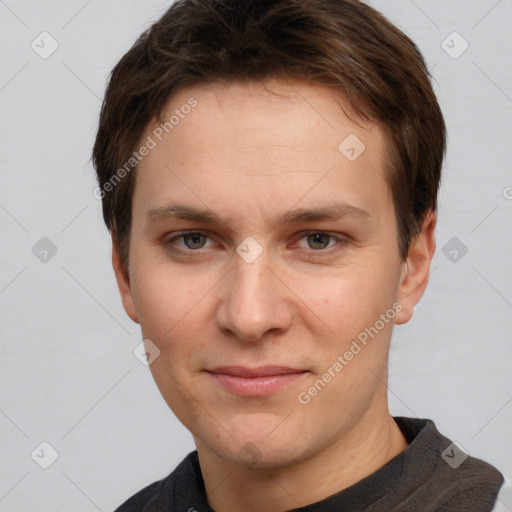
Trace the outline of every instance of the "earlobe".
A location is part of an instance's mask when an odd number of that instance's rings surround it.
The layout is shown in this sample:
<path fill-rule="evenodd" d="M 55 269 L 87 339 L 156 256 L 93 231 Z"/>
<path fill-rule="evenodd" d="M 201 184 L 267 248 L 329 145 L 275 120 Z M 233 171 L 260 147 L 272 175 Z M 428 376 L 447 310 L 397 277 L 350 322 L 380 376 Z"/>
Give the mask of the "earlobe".
<path fill-rule="evenodd" d="M 429 212 L 425 218 L 420 232 L 411 242 L 407 258 L 403 263 L 398 296 L 398 300 L 402 306 L 402 310 L 397 314 L 395 324 L 403 324 L 409 321 L 412 317 L 414 311 L 414 307 L 419 301 L 423 295 L 427 286 L 430 269 L 430 265 L 435 251 L 435 236 L 436 216 L 434 212 Z"/>
<path fill-rule="evenodd" d="M 116 279 L 121 297 L 123 306 L 127 314 L 134 322 L 139 323 L 138 313 L 133 299 L 131 286 L 126 277 L 120 258 L 116 243 L 113 238 L 112 243 L 112 262 Z"/>

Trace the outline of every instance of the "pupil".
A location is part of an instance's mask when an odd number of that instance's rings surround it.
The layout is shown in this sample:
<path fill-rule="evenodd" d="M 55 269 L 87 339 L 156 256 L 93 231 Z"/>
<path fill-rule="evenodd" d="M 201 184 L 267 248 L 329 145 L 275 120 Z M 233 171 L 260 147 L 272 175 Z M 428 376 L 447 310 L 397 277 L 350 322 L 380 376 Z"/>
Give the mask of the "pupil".
<path fill-rule="evenodd" d="M 318 244 L 322 247 L 320 247 L 316 246 L 315 249 L 325 248 L 328 244 L 328 240 L 326 241 L 327 237 L 325 237 L 325 235 L 321 233 L 315 233 L 317 234 L 310 235 L 310 240 L 312 240 L 312 245 L 314 246 Z M 323 238 L 324 242 L 321 242 Z"/>
<path fill-rule="evenodd" d="M 185 238 L 186 242 L 191 240 L 191 244 L 186 243 L 186 245 L 190 248 L 199 248 L 201 247 L 205 244 L 200 242 L 202 242 L 201 238 L 203 235 L 199 233 L 193 233 L 192 234 L 188 234 Z M 191 245 L 192 247 L 189 246 Z"/>

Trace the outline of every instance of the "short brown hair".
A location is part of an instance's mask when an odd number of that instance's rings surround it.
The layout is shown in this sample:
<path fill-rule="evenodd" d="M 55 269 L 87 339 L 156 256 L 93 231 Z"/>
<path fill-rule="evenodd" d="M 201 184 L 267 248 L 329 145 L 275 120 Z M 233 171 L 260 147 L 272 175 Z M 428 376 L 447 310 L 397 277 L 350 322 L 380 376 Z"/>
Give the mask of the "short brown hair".
<path fill-rule="evenodd" d="M 177 89 L 202 83 L 259 81 L 294 78 L 324 85 L 331 85 L 343 92 L 354 112 L 363 119 L 378 122 L 388 138 L 386 179 L 391 189 L 397 221 L 399 251 L 406 258 L 411 240 L 419 231 L 427 213 L 437 209 L 437 197 L 446 138 L 444 120 L 430 82 L 430 77 L 423 58 L 415 44 L 376 10 L 357 0 L 177 0 L 160 19 L 141 35 L 112 71 L 102 107 L 93 156 L 101 193 L 104 221 L 114 237 L 125 273 L 128 278 L 129 244 L 136 165 L 131 157 L 148 123 L 155 117 L 160 123 L 165 104 Z M 123 178 L 109 187 L 105 186 L 128 161 L 135 172 L 123 173 Z"/>

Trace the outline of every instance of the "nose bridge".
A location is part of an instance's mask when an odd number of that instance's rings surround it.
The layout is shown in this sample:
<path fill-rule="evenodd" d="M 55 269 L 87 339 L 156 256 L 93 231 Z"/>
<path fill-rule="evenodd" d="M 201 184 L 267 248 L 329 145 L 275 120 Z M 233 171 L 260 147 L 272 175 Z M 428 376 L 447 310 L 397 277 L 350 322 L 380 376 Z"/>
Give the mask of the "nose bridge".
<path fill-rule="evenodd" d="M 234 297 L 239 301 L 244 301 L 254 299 L 265 299 L 266 302 L 270 299 L 269 295 L 271 291 L 271 287 L 270 278 L 273 276 L 269 269 L 269 264 L 268 257 L 260 256 L 256 261 L 249 263 L 239 260 L 235 262 L 233 275 L 234 279 L 233 287 Z"/>
<path fill-rule="evenodd" d="M 255 341 L 262 337 L 267 331 L 274 329 L 284 329 L 289 319 L 283 299 L 282 292 L 270 267 L 270 254 L 264 250 L 255 260 L 248 262 L 242 257 L 236 256 L 230 278 L 224 285 L 218 317 L 219 328 L 231 331 L 241 340 L 250 341 Z"/>

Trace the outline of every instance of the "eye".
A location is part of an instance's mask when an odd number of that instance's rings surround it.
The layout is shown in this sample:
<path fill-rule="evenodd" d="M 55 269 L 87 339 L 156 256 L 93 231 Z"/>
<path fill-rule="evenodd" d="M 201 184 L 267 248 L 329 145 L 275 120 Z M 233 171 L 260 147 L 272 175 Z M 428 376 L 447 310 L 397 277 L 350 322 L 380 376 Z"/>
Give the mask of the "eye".
<path fill-rule="evenodd" d="M 202 249 L 206 249 L 216 244 L 211 237 L 204 233 L 199 231 L 191 231 L 174 234 L 171 238 L 164 239 L 163 244 L 166 250 L 183 255 L 194 253 L 202 254 Z M 336 251 L 342 247 L 346 241 L 343 236 L 336 236 L 326 232 L 316 231 L 303 233 L 294 244 L 294 246 L 310 254 L 317 253 L 319 257 Z"/>
<path fill-rule="evenodd" d="M 336 245 L 341 246 L 346 241 L 342 238 L 325 232 L 310 232 L 305 234 L 296 242 L 296 246 L 303 249 L 326 253 L 331 252 L 331 248 L 335 248 Z"/>
<path fill-rule="evenodd" d="M 164 241 L 164 246 L 170 250 L 183 251 L 191 250 L 189 252 L 197 251 L 206 247 L 207 243 L 210 239 L 207 235 L 201 232 L 193 232 L 191 231 L 178 234 Z M 182 240 L 182 244 L 178 242 Z"/>
<path fill-rule="evenodd" d="M 307 240 L 308 244 L 311 248 L 316 250 L 323 249 L 327 248 L 332 237 L 325 233 L 314 233 L 307 235 Z"/>
<path fill-rule="evenodd" d="M 201 233 L 196 232 L 190 233 L 182 235 L 183 241 L 186 247 L 190 249 L 200 249 L 205 245 L 207 237 Z"/>

